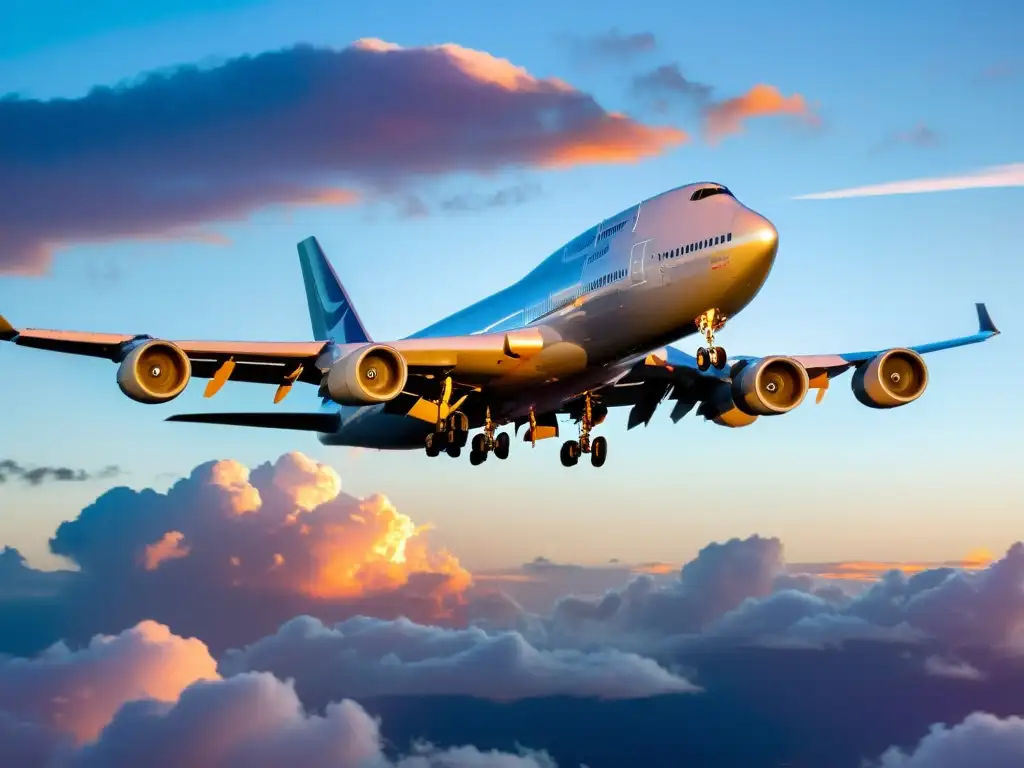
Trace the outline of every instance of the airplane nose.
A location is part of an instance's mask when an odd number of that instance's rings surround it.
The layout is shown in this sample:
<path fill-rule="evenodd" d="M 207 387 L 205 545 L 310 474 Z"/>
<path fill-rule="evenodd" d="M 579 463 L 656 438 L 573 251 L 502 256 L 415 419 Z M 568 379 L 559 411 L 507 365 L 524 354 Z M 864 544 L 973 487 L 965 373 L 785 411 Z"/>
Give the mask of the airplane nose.
<path fill-rule="evenodd" d="M 744 209 L 737 213 L 734 219 L 734 229 L 740 237 L 762 242 L 770 248 L 776 246 L 778 242 L 778 231 L 768 219 L 749 209 Z"/>
<path fill-rule="evenodd" d="M 760 267 L 773 263 L 778 248 L 778 232 L 774 225 L 765 217 L 749 209 L 744 208 L 735 215 L 733 227 L 738 237 L 757 246 L 752 250 L 753 260 L 757 263 L 751 265 Z"/>

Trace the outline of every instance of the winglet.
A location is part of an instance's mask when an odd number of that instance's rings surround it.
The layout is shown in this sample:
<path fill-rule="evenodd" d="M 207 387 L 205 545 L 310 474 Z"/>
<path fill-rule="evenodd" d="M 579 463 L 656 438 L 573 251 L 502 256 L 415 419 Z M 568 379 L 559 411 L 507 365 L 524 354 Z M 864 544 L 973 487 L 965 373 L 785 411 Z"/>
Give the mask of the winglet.
<path fill-rule="evenodd" d="M 5 341 L 11 341 L 18 335 L 18 331 L 0 314 L 0 340 Z"/>
<path fill-rule="evenodd" d="M 976 308 L 978 316 L 979 328 L 979 333 L 990 333 L 997 336 L 1000 332 L 993 322 L 984 303 L 976 303 Z"/>

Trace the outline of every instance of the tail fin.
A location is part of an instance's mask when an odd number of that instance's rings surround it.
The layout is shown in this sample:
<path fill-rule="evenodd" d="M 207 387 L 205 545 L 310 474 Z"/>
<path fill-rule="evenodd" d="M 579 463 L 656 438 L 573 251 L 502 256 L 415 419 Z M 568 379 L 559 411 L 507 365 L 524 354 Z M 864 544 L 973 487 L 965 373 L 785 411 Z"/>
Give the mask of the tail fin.
<path fill-rule="evenodd" d="M 315 340 L 330 340 L 340 343 L 358 343 L 371 341 L 348 295 L 322 250 L 316 238 L 310 237 L 298 243 L 298 251 L 312 328 Z"/>

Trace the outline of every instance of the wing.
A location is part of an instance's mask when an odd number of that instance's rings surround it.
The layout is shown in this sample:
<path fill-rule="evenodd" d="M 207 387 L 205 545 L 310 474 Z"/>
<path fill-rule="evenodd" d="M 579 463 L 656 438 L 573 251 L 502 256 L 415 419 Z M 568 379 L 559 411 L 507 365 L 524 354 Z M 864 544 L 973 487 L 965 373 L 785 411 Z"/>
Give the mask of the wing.
<path fill-rule="evenodd" d="M 305 369 L 294 380 L 319 383 L 320 375 L 313 364 L 324 350 L 327 342 L 262 342 L 170 341 L 190 359 L 192 376 L 199 378 L 212 378 L 229 359 L 234 361 L 231 379 L 241 381 L 279 384 L 301 366 Z M 12 342 L 20 346 L 44 350 L 105 359 L 115 362 L 121 362 L 129 351 L 141 343 L 158 339 L 145 334 L 135 335 L 36 329 L 16 329 L 0 315 L 0 340 Z"/>
<path fill-rule="evenodd" d="M 15 328 L 0 315 L 0 340 L 31 348 L 104 359 L 120 363 L 139 345 L 152 341 L 172 343 L 190 360 L 192 377 L 210 379 L 206 392 L 207 397 L 217 393 L 227 380 L 274 384 L 279 387 L 275 402 L 279 402 L 297 381 L 321 386 L 324 373 L 341 357 L 374 342 L 337 344 L 330 341 L 291 342 L 187 341 L 159 339 L 145 334 L 137 335 Z M 451 377 L 456 397 L 478 389 L 488 382 L 524 365 L 554 340 L 545 338 L 545 329 L 524 328 L 506 332 L 446 337 L 406 339 L 382 344 L 399 352 L 407 365 L 409 376 L 401 395 L 388 405 L 389 412 L 407 413 L 423 397 L 433 397 L 444 378 Z M 572 350 L 555 352 L 572 357 Z"/>
<path fill-rule="evenodd" d="M 653 352 L 637 363 L 621 379 L 599 391 L 601 402 L 608 407 L 631 406 L 628 428 L 648 423 L 660 403 L 667 398 L 676 401 L 672 414 L 673 421 L 678 421 L 699 403 L 709 401 L 724 380 L 728 380 L 736 366 L 761 359 L 754 356 L 730 357 L 728 366 L 722 371 L 711 369 L 703 372 L 698 369 L 695 357 L 669 345 Z M 852 368 L 856 368 L 893 347 L 883 349 L 847 353 L 787 356 L 803 365 L 807 371 L 811 388 L 820 390 L 816 401 L 821 399 L 831 380 Z M 978 329 L 974 334 L 919 345 L 897 348 L 908 349 L 922 355 L 937 351 L 984 342 L 1000 334 L 983 302 L 976 305 Z M 569 404 L 568 412 L 573 413 L 573 404 Z"/>

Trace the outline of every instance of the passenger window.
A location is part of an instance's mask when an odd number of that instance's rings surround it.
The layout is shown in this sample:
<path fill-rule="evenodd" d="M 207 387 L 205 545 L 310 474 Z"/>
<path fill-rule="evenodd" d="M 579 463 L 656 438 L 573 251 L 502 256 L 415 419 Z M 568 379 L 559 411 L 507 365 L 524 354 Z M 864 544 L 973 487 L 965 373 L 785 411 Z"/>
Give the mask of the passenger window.
<path fill-rule="evenodd" d="M 727 233 L 727 241 L 731 242 L 732 238 L 732 233 L 730 232 L 731 233 Z"/>

